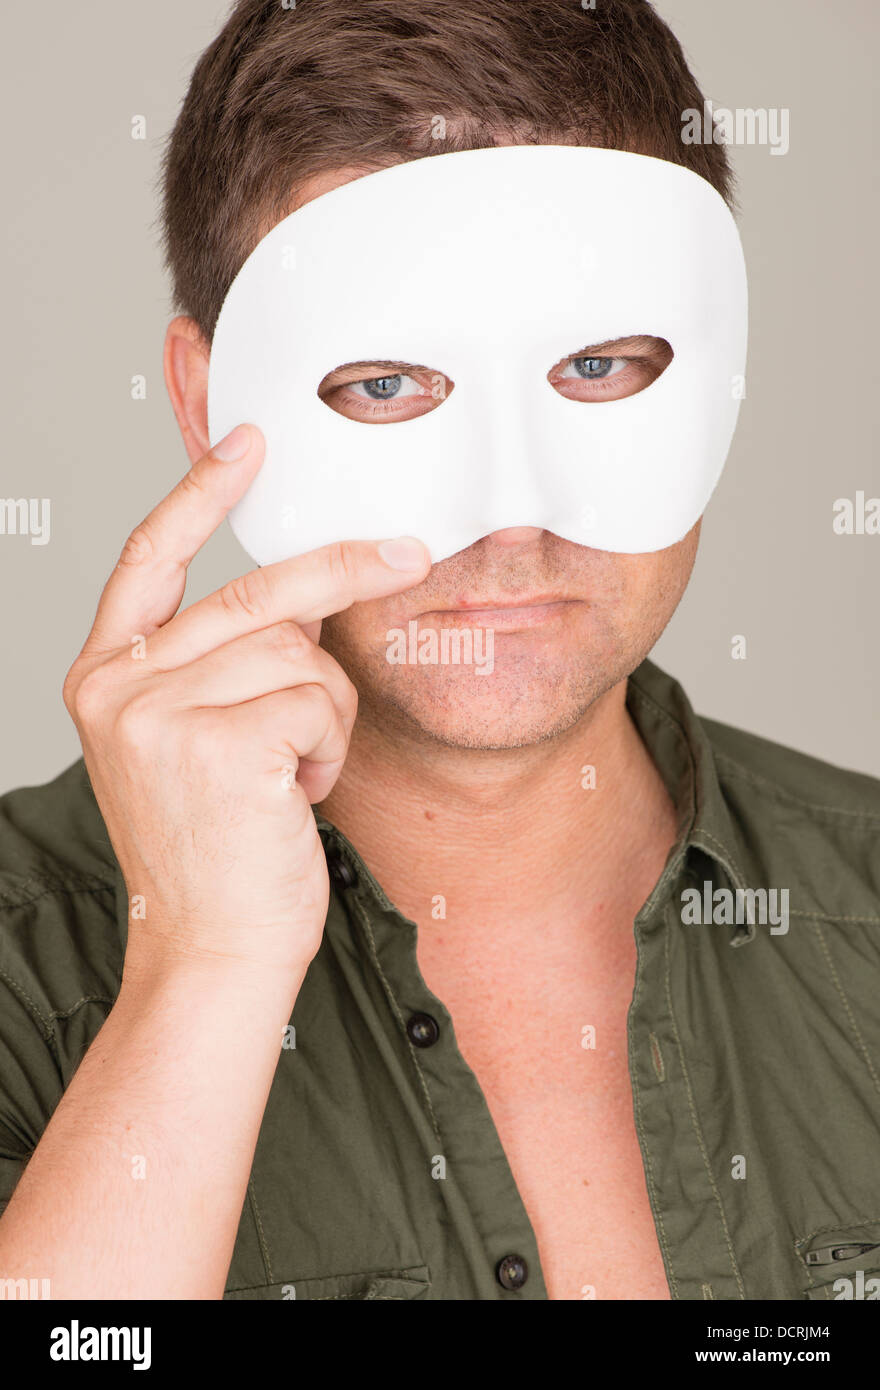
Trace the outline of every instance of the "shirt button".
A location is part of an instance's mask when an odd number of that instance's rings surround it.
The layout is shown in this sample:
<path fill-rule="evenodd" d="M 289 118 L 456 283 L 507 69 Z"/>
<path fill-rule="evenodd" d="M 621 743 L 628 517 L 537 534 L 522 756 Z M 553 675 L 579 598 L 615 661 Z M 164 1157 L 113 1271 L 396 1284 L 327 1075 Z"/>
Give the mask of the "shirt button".
<path fill-rule="evenodd" d="M 522 1288 L 528 1277 L 528 1268 L 526 1260 L 517 1254 L 510 1254 L 501 1259 L 496 1268 L 496 1276 L 500 1284 L 506 1289 L 513 1291 Z"/>
<path fill-rule="evenodd" d="M 416 1013 L 411 1016 L 406 1025 L 406 1032 L 413 1045 L 420 1048 L 426 1048 L 435 1044 L 439 1037 L 439 1026 L 433 1017 L 425 1013 Z"/>
<path fill-rule="evenodd" d="M 354 887 L 358 883 L 357 874 L 335 848 L 330 848 L 326 854 L 329 875 L 336 884 L 342 887 Z"/>

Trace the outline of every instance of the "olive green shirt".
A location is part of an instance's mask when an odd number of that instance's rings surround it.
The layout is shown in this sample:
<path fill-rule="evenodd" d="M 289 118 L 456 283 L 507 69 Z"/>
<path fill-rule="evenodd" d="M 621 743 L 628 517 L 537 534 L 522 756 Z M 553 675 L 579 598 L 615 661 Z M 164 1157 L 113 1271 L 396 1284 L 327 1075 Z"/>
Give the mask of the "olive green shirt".
<path fill-rule="evenodd" d="M 880 783 L 694 714 L 679 685 L 646 661 L 628 681 L 628 709 L 677 806 L 680 833 L 662 875 L 633 923 L 639 959 L 627 1025 L 634 1114 L 648 1194 L 673 1299 L 837 1299 L 844 1280 L 880 1274 Z M 547 1299 L 535 1235 L 477 1079 L 459 1052 L 449 1011 L 425 985 L 416 962 L 416 925 L 399 914 L 344 836 L 319 817 L 333 888 L 324 937 L 298 998 L 265 1111 L 227 1283 L 228 1299 Z M 81 760 L 44 787 L 18 789 L 0 799 L 0 1211 L 5 1206 L 55 1107 L 118 993 L 127 931 L 128 895 Z"/>

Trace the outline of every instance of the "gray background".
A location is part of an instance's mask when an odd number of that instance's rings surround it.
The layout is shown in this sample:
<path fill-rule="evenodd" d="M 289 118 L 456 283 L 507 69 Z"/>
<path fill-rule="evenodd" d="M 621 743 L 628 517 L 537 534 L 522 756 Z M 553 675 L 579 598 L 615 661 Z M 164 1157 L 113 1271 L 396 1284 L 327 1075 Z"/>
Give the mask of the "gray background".
<path fill-rule="evenodd" d="M 880 494 L 872 426 L 876 408 L 876 189 L 873 98 L 880 12 L 874 0 L 737 0 L 660 0 L 656 7 L 678 35 L 704 93 L 719 107 L 790 107 L 791 149 L 783 158 L 763 146 L 733 148 L 752 303 L 748 391 L 730 459 L 707 513 L 696 570 L 685 600 L 652 656 L 682 681 L 698 711 L 844 766 L 880 775 L 877 705 L 880 659 L 876 606 L 880 536 L 836 536 L 831 525 L 835 498 Z M 0 496 L 52 498 L 52 540 L 41 548 L 22 536 L 0 536 L 0 583 L 3 592 L 1 789 L 47 780 L 79 755 L 78 740 L 59 696 L 63 677 L 89 629 L 98 595 L 129 531 L 186 470 L 187 460 L 162 383 L 162 344 L 170 306 L 158 245 L 158 158 L 195 64 L 228 10 L 219 0 L 158 0 L 134 9 L 112 0 L 89 0 L 86 23 L 80 6 L 14 6 L 4 20 L 8 57 L 2 91 L 8 248 L 3 267 L 5 421 Z M 251 566 L 226 526 L 192 565 L 187 603 Z M 131 377 L 142 372 L 148 381 L 146 401 L 131 400 Z M 747 637 L 748 659 L 731 660 L 731 637 Z M 131 140 L 131 119 L 146 116 L 148 140 Z"/>

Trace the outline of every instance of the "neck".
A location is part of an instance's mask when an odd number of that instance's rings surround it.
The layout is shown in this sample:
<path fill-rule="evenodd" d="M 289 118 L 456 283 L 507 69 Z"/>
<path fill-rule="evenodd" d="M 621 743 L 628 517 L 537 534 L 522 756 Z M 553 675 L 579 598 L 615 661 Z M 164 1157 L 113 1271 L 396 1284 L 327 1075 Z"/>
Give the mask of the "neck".
<path fill-rule="evenodd" d="M 529 912 L 568 920 L 621 897 L 621 876 L 636 892 L 635 912 L 652 888 L 675 837 L 675 814 L 671 799 L 626 709 L 626 680 L 599 697 L 574 726 L 548 742 L 510 750 L 477 750 L 451 747 L 396 727 L 391 737 L 379 711 L 364 709 L 358 716 L 343 773 L 319 810 L 349 838 L 396 907 L 415 922 L 428 920 L 440 895 L 446 920 L 475 923 L 490 930 Z M 588 768 L 595 768 L 595 787 L 590 786 Z"/>

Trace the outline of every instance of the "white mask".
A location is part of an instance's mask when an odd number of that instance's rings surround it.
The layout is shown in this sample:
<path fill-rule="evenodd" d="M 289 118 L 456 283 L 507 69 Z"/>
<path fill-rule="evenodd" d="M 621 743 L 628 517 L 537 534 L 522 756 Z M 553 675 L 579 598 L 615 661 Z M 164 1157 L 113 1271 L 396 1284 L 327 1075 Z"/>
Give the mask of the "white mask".
<path fill-rule="evenodd" d="M 501 528 L 532 525 L 591 548 L 628 553 L 655 551 L 679 542 L 701 516 L 720 475 L 735 427 L 744 378 L 747 320 L 747 279 L 737 226 L 724 201 L 708 182 L 683 166 L 645 156 L 590 147 L 507 146 L 426 157 L 364 176 L 318 197 L 279 223 L 261 240 L 233 282 L 219 316 L 211 352 L 208 404 L 212 443 L 245 420 L 259 426 L 266 438 L 266 462 L 230 518 L 236 536 L 257 564 L 270 563 L 336 540 L 416 535 L 426 543 L 436 563 Z M 361 361 L 425 365 L 454 383 L 445 400 L 415 418 L 376 424 L 345 417 L 318 398 L 318 385 L 334 368 Z M 620 400 L 571 400 L 546 379 L 554 364 L 584 348 L 640 334 L 667 340 L 675 356 L 644 390 Z"/>

